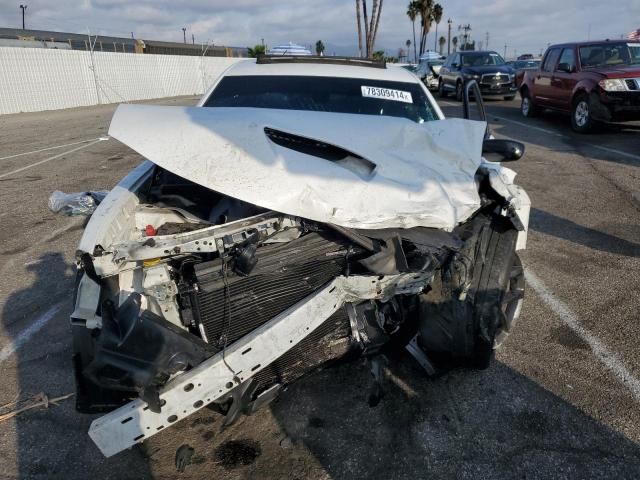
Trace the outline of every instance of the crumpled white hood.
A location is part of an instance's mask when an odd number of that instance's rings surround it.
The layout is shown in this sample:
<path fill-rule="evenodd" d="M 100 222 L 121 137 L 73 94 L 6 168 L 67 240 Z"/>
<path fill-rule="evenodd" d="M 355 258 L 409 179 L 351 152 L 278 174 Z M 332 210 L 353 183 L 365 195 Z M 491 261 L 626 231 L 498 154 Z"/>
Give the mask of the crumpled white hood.
<path fill-rule="evenodd" d="M 166 107 L 161 106 L 121 105 L 116 111 L 110 127 L 109 134 L 158 165 L 180 176 L 223 194 L 275 211 L 352 228 L 431 227 L 451 230 L 481 206 L 474 176 L 481 162 L 481 152 L 486 123 L 456 119 L 449 119 L 418 124 L 402 118 L 303 111 L 241 108 Z M 276 144 L 265 135 L 265 127 L 327 143 L 347 150 L 375 164 L 372 175 L 364 176 L 332 161 L 299 152 Z"/>

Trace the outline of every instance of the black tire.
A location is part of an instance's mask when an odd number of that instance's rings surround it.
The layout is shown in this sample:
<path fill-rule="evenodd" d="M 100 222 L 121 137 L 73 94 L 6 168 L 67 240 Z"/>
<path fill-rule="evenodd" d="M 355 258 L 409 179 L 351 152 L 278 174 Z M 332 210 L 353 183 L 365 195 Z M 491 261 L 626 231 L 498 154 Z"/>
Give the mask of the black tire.
<path fill-rule="evenodd" d="M 439 92 L 439 97 L 444 99 L 448 97 L 448 93 L 444 88 L 444 82 L 442 79 L 439 83 L 438 94 Z"/>
<path fill-rule="evenodd" d="M 571 114 L 571 125 L 573 130 L 578 133 L 589 133 L 594 130 L 595 122 L 592 117 L 589 99 L 587 95 L 581 94 L 574 99 Z"/>
<path fill-rule="evenodd" d="M 487 368 L 492 360 L 495 346 L 503 340 L 515 318 L 506 318 L 506 313 L 518 313 L 524 293 L 524 283 L 521 264 L 515 250 L 517 234 L 510 221 L 502 217 L 491 219 L 481 216 L 473 222 L 463 249 L 447 270 L 436 276 L 429 293 L 421 296 L 420 319 L 420 342 L 427 355 L 441 368 L 449 368 L 453 366 L 467 366 L 480 369 Z"/>
<path fill-rule="evenodd" d="M 521 92 L 521 107 L 520 109 L 523 116 L 530 118 L 536 116 L 538 112 L 537 108 L 533 102 L 529 93 L 528 89 L 524 88 Z"/>
<path fill-rule="evenodd" d="M 504 99 L 506 101 L 511 101 L 515 99 L 515 95 L 508 95 L 510 96 L 505 96 Z"/>
<path fill-rule="evenodd" d="M 463 84 L 459 79 L 456 83 L 455 97 L 457 101 L 462 101 L 463 97 Z"/>

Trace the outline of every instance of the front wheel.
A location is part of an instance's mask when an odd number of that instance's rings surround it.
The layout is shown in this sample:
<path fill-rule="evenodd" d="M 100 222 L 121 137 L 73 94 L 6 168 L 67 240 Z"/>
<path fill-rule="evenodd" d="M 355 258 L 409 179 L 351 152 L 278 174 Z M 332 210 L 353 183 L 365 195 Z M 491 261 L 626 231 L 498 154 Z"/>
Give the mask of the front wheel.
<path fill-rule="evenodd" d="M 591 110 L 588 98 L 586 95 L 580 95 L 574 102 L 571 118 L 571 125 L 573 130 L 578 133 L 588 133 L 594 128 L 594 121 L 592 117 Z"/>
<path fill-rule="evenodd" d="M 528 91 L 525 90 L 521 92 L 521 112 L 524 117 L 530 118 L 535 116 L 537 112 L 536 108 L 532 101 Z"/>
<path fill-rule="evenodd" d="M 455 92 L 456 100 L 461 101 L 462 101 L 463 97 L 463 85 L 461 81 L 458 81 L 456 84 L 456 90 Z"/>
<path fill-rule="evenodd" d="M 439 83 L 438 91 L 439 95 L 440 98 L 444 98 L 443 99 L 448 97 L 448 93 L 446 91 L 444 87 L 444 81 L 441 80 Z"/>

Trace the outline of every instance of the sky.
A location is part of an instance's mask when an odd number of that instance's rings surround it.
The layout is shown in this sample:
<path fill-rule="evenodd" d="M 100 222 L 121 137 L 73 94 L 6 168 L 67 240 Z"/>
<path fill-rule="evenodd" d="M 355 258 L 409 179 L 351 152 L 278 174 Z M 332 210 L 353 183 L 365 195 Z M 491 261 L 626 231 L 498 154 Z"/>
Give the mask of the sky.
<path fill-rule="evenodd" d="M 268 46 L 290 42 L 311 46 L 321 39 L 327 47 L 326 54 L 356 54 L 357 36 L 354 0 L 184 0 L 22 0 L 27 3 L 26 28 L 84 33 L 89 29 L 92 34 L 130 37 L 132 31 L 136 38 L 172 41 L 183 41 L 182 27 L 186 27 L 188 42 L 194 36 L 197 43 L 207 42 L 227 46 L 252 46 L 264 40 Z M 452 19 L 452 35 L 458 34 L 458 25 L 471 24 L 471 38 L 486 45 L 486 33 L 489 33 L 489 48 L 503 54 L 507 45 L 507 58 L 522 53 L 538 54 L 550 43 L 591 39 L 616 38 L 640 27 L 640 0 L 618 0 L 613 2 L 598 0 L 440 0 L 445 16 L 438 28 L 438 37 L 447 34 L 447 18 Z M 413 41 L 411 24 L 406 14 L 408 0 L 384 0 L 376 47 L 385 50 L 388 55 L 396 55 L 408 38 Z M 21 27 L 20 1 L 0 0 L 0 27 Z M 428 47 L 434 49 L 435 24 L 428 38 Z"/>

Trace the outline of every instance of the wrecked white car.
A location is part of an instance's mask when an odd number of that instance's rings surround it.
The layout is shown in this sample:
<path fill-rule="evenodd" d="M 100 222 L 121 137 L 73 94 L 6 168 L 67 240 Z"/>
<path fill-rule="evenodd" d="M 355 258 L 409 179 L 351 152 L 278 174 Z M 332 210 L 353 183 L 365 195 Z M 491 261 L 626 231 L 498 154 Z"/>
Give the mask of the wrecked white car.
<path fill-rule="evenodd" d="M 78 249 L 78 284 L 72 320 L 79 411 L 111 411 L 93 422 L 89 434 L 105 456 L 111 456 L 207 406 L 226 415 L 226 424 L 270 402 L 283 386 L 332 361 L 361 354 L 370 359 L 373 376 L 370 403 L 379 401 L 382 379 L 379 358 L 391 349 L 405 349 L 431 374 L 454 365 L 486 368 L 496 347 L 509 332 L 521 309 L 524 288 L 523 271 L 516 251 L 525 247 L 530 202 L 525 192 L 513 183 L 515 172 L 483 159 L 490 154 L 499 160 L 515 160 L 523 154 L 522 144 L 489 138 L 485 122 L 445 118 L 426 88 L 409 72 L 365 60 L 282 56 L 241 62 L 229 68 L 195 108 L 123 105 L 116 110 L 109 134 L 148 159 L 123 179 L 99 206 L 89 222 Z M 468 89 L 464 109 L 469 112 Z"/>

